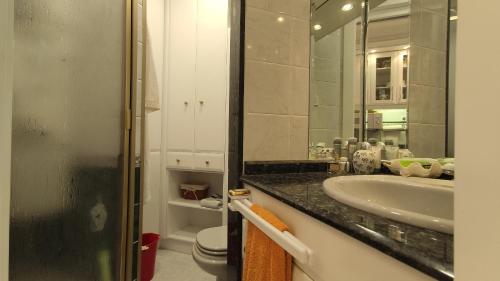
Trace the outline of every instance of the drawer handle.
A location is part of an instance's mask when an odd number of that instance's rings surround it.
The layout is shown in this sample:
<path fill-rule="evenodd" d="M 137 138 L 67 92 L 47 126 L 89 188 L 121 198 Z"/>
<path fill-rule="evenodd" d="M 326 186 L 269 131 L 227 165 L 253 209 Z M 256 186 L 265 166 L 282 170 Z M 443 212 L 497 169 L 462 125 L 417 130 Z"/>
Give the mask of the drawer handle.
<path fill-rule="evenodd" d="M 199 102 L 201 105 L 205 104 L 203 103 L 205 102 L 200 100 Z"/>
<path fill-rule="evenodd" d="M 176 159 L 176 162 L 179 163 L 180 163 L 180 159 Z"/>
<path fill-rule="evenodd" d="M 189 104 L 188 101 L 185 101 L 184 104 L 185 105 L 187 106 Z"/>
<path fill-rule="evenodd" d="M 208 161 L 205 161 L 205 164 L 208 165 L 210 164 L 210 161 L 206 160 Z"/>

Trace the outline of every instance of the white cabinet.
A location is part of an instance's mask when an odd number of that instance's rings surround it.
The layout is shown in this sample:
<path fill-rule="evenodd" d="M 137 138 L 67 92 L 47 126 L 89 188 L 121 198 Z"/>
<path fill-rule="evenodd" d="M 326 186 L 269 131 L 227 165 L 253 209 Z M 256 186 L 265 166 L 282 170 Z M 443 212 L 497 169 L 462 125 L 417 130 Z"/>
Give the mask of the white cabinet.
<path fill-rule="evenodd" d="M 227 114 L 226 109 L 228 86 L 228 30 L 227 1 L 195 0 L 171 0 L 168 60 L 168 70 L 169 76 L 167 90 L 167 150 L 172 151 L 180 151 L 198 153 L 224 153 L 226 145 Z"/>
<path fill-rule="evenodd" d="M 166 79 L 164 95 L 166 110 L 163 122 L 166 126 L 163 133 L 166 149 L 162 150 L 165 170 L 161 180 L 164 187 L 165 212 L 162 212 L 162 246 L 172 250 L 190 253 L 197 233 L 206 228 L 227 224 L 227 180 L 226 161 L 228 117 L 227 107 L 228 101 L 229 46 L 228 11 L 228 0 L 166 0 L 168 9 L 165 20 L 167 37 L 166 52 Z M 223 204 L 220 208 L 212 209 L 202 206 L 199 201 L 185 199 L 180 195 L 179 186 L 186 183 L 205 184 L 209 186 L 209 195 L 221 195 Z"/>
<path fill-rule="evenodd" d="M 226 103 L 228 87 L 228 29 L 226 1 L 198 0 L 198 19 L 196 69 L 196 98 L 197 100 L 195 114 L 195 131 L 194 138 L 196 151 L 213 152 L 224 152 L 225 147 L 226 125 Z"/>
<path fill-rule="evenodd" d="M 296 265 L 300 267 L 300 271 L 294 267 L 294 281 L 305 281 L 309 280 L 320 281 L 344 281 L 348 280 L 367 281 L 381 280 L 386 281 L 435 281 L 435 279 L 354 238 L 282 202 L 245 183 L 244 187 L 251 189 L 251 201 L 262 206 L 275 214 L 288 225 L 295 237 L 311 248 L 312 252 L 311 260 L 305 264 L 301 264 L 295 261 Z"/>
<path fill-rule="evenodd" d="M 368 83 L 367 87 L 368 91 L 368 105 L 396 105 L 406 103 L 408 94 L 407 82 L 408 80 L 408 53 L 407 49 L 402 51 L 398 51 L 379 53 L 370 54 L 368 58 Z"/>
<path fill-rule="evenodd" d="M 166 136 L 167 140 L 167 146 L 169 150 L 184 151 L 192 151 L 194 144 L 194 132 L 195 126 L 194 119 L 195 101 L 196 57 L 196 51 L 197 9 L 196 0 L 187 0 L 177 1 L 170 1 L 170 26 L 168 34 L 168 55 L 167 104 L 167 118 L 166 122 L 168 132 Z"/>

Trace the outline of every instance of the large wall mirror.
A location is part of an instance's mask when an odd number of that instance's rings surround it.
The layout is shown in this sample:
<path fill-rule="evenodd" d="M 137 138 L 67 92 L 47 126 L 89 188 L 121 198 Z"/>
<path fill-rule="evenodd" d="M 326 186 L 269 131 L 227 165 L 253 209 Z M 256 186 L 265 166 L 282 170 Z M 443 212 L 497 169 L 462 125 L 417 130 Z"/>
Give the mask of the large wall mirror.
<path fill-rule="evenodd" d="M 380 142 L 403 149 L 408 149 L 417 157 L 452 157 L 454 144 L 454 93 L 456 13 L 456 1 L 440 0 L 358 0 L 311 0 L 310 73 L 309 158 L 316 159 L 326 156 L 318 153 L 323 147 L 330 148 L 335 138 L 340 138 L 344 141 L 353 136 L 360 141 Z"/>

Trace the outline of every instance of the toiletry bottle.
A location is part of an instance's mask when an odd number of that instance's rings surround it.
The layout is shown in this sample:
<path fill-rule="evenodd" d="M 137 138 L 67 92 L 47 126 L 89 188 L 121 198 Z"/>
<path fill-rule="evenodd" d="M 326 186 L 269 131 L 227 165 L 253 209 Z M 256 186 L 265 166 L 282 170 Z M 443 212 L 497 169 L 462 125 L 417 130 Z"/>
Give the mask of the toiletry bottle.
<path fill-rule="evenodd" d="M 315 146 L 313 142 L 309 143 L 308 151 L 309 155 L 309 159 L 311 160 L 315 160 L 316 159 Z"/>
<path fill-rule="evenodd" d="M 385 143 L 385 154 L 386 160 L 391 160 L 396 159 L 398 158 L 399 148 L 399 147 L 393 144 L 395 143 L 391 140 L 386 140 Z"/>
<path fill-rule="evenodd" d="M 349 173 L 350 167 L 347 157 L 341 157 L 340 159 L 339 166 L 340 164 L 340 169 L 339 173 L 341 174 L 345 174 Z"/>
<path fill-rule="evenodd" d="M 334 160 L 338 161 L 342 156 L 342 142 L 341 138 L 338 138 L 338 137 L 334 139 L 333 144 L 333 156 Z"/>
<path fill-rule="evenodd" d="M 349 169 L 352 173 L 353 171 L 353 170 L 352 166 L 354 153 L 358 150 L 357 138 L 351 137 L 353 138 L 349 138 L 347 147 L 348 157 L 348 162 L 351 164 Z"/>
<path fill-rule="evenodd" d="M 375 172 L 379 172 L 381 168 L 381 147 L 379 146 L 378 145 L 377 139 L 373 138 L 371 138 L 370 137 L 369 142 L 371 145 L 371 150 L 373 151 L 375 159 Z"/>

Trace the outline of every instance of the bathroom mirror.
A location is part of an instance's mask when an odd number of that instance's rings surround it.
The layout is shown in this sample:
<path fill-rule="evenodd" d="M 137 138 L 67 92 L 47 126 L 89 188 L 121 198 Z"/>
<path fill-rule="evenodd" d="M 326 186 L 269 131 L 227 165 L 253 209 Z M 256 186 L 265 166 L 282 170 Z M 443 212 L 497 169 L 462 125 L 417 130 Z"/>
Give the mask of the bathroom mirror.
<path fill-rule="evenodd" d="M 313 0 L 311 4 L 310 53 L 310 61 L 309 142 L 310 150 L 309 157 L 315 159 L 314 151 L 316 146 L 323 146 L 330 147 L 335 137 L 347 138 L 355 136 L 359 138 L 359 126 L 355 127 L 355 119 L 359 119 L 360 101 L 360 74 L 362 59 L 359 48 L 359 32 L 363 5 L 363 1 L 356 1 L 352 2 L 332 0 Z"/>
<path fill-rule="evenodd" d="M 448 5 L 448 0 L 419 1 L 399 0 L 387 0 L 377 5 L 371 5 L 368 14 L 368 25 L 366 48 L 367 54 L 365 76 L 367 84 L 365 95 L 366 131 L 366 140 L 372 139 L 408 149 L 417 157 L 438 157 L 453 156 L 453 134 L 454 118 L 449 109 L 454 105 L 448 102 L 454 95 L 448 75 L 454 76 L 454 64 L 452 59 L 455 46 L 451 28 L 455 23 L 456 17 L 450 17 L 452 7 Z"/>
<path fill-rule="evenodd" d="M 456 21 L 456 1 L 441 0 L 429 1 L 389 0 L 356 1 L 336 0 L 311 0 L 311 23 L 309 151 L 316 152 L 318 146 L 331 147 L 333 139 L 337 137 L 344 139 L 355 136 L 359 140 L 380 142 L 409 149 L 417 157 L 453 157 L 454 111 L 454 64 Z M 317 159 L 316 155 L 309 154 L 309 158 Z"/>

